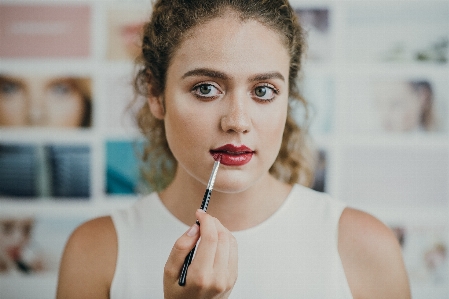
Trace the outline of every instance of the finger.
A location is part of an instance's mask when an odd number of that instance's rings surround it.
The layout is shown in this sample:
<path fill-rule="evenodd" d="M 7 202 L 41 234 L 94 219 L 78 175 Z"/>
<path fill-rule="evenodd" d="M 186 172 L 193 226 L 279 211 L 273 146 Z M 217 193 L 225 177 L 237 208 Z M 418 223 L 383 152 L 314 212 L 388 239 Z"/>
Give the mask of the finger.
<path fill-rule="evenodd" d="M 218 238 L 217 230 L 215 224 L 214 218 L 207 214 L 198 210 L 196 214 L 197 218 L 200 223 L 200 231 L 201 239 L 198 245 L 196 254 L 193 262 L 191 267 L 199 267 L 199 268 L 212 270 L 217 246 Z"/>
<path fill-rule="evenodd" d="M 236 282 L 238 274 L 238 246 L 237 241 L 233 235 L 231 233 L 229 240 L 229 251 L 228 266 L 229 272 L 232 276 L 233 284 Z"/>
<path fill-rule="evenodd" d="M 194 247 L 198 240 L 200 235 L 199 232 L 199 225 L 195 224 L 187 230 L 175 243 L 171 251 L 165 266 L 164 270 L 166 274 L 178 280 L 179 273 L 182 266 L 186 257 L 189 253 Z"/>
<path fill-rule="evenodd" d="M 217 248 L 214 261 L 214 270 L 218 275 L 222 274 L 222 277 L 227 277 L 228 267 L 229 262 L 230 244 L 229 237 L 230 239 L 230 233 L 216 218 L 215 223 L 217 229 L 218 239 Z"/>

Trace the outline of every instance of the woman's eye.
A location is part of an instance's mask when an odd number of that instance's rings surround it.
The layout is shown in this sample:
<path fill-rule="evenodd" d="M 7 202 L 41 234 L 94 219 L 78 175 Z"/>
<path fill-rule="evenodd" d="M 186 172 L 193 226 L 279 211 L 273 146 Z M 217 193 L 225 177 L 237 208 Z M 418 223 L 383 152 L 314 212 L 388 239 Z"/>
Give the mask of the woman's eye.
<path fill-rule="evenodd" d="M 20 87 L 19 84 L 18 84 L 11 82 L 3 82 L 5 83 L 0 83 L 0 92 L 4 94 L 11 94 L 19 91 Z"/>
<path fill-rule="evenodd" d="M 218 89 L 218 88 L 211 84 L 202 84 L 195 86 L 193 89 L 194 94 L 200 97 L 212 98 L 220 94 L 220 92 Z"/>
<path fill-rule="evenodd" d="M 260 100 L 266 101 L 270 101 L 274 99 L 276 93 L 277 94 L 278 93 L 276 89 L 273 87 L 263 85 L 261 86 L 257 86 L 254 90 L 254 95 Z"/>
<path fill-rule="evenodd" d="M 65 95 L 69 93 L 70 93 L 71 89 L 70 85 L 66 83 L 58 83 L 51 86 L 51 91 L 56 94 L 61 95 Z"/>

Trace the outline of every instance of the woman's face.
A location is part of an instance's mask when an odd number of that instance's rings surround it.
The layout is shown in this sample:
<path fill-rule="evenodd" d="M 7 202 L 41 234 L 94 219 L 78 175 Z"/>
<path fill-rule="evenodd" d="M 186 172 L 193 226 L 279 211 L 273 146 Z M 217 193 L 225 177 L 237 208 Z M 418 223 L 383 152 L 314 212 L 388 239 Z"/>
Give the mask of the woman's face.
<path fill-rule="evenodd" d="M 178 162 L 178 175 L 207 184 L 214 159 L 212 154 L 222 154 L 222 161 L 215 185 L 215 190 L 226 192 L 236 192 L 243 191 L 262 178 L 269 175 L 268 171 L 276 159 L 280 148 L 287 115 L 288 99 L 289 55 L 278 34 L 256 21 L 242 22 L 230 13 L 224 17 L 216 18 L 189 31 L 188 35 L 174 54 L 167 73 L 166 87 L 163 98 L 165 102 L 165 111 L 161 112 L 160 106 L 150 99 L 150 106 L 156 117 L 164 118 L 167 139 L 171 150 Z"/>
<path fill-rule="evenodd" d="M 46 126 L 69 127 L 76 127 L 81 125 L 86 108 L 82 94 L 77 90 L 74 79 L 67 78 L 35 77 L 22 77 L 0 76 L 0 126 Z"/>

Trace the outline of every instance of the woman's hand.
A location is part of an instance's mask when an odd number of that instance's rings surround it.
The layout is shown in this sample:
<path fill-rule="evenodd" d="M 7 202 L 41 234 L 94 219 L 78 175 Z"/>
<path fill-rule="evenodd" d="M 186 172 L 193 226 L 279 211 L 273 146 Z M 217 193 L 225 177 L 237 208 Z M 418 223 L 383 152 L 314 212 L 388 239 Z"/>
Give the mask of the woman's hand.
<path fill-rule="evenodd" d="M 169 299 L 180 298 L 227 298 L 231 292 L 236 281 L 238 268 L 237 263 L 238 258 L 237 251 L 237 243 L 233 235 L 215 218 L 207 214 L 201 210 L 197 210 L 196 216 L 201 225 L 194 224 L 191 228 L 176 241 L 170 254 L 164 269 L 164 296 Z M 195 245 L 201 235 L 201 240 L 197 248 L 195 256 L 188 270 L 185 286 L 179 286 L 178 281 L 181 269 L 185 258 Z"/>

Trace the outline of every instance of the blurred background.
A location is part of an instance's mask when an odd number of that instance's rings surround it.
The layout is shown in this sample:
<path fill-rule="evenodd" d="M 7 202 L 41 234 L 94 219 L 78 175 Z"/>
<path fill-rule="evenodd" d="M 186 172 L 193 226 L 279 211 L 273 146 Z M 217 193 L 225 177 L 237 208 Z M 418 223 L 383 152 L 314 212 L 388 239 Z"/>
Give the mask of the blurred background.
<path fill-rule="evenodd" d="M 139 34 L 151 8 L 149 1 L 138 0 L 116 1 L 85 0 L 81 1 L 1 0 L 0 5 L 0 298 L 54 298 L 59 260 L 66 240 L 75 227 L 86 220 L 130 205 L 141 196 L 151 191 L 139 172 L 140 136 L 127 109 L 133 98 L 132 77 L 134 69 L 133 61 L 139 50 Z M 355 207 L 373 214 L 392 228 L 401 244 L 414 298 L 449 298 L 449 144 L 448 131 L 449 95 L 449 1 L 379 1 L 307 1 L 291 0 L 307 33 L 308 50 L 300 84 L 303 93 L 311 105 L 312 123 L 310 130 L 316 149 L 316 176 L 313 189 L 329 193 Z M 303 111 L 298 108 L 294 115 L 300 124 L 303 120 Z"/>

